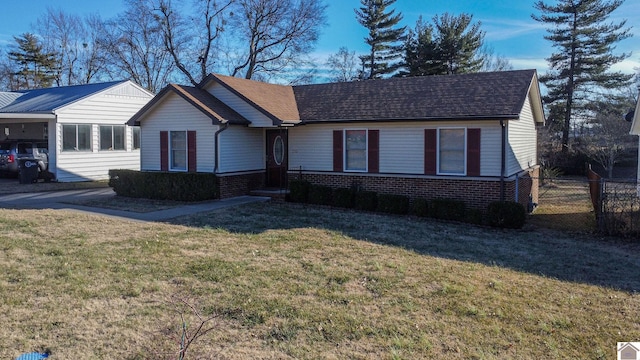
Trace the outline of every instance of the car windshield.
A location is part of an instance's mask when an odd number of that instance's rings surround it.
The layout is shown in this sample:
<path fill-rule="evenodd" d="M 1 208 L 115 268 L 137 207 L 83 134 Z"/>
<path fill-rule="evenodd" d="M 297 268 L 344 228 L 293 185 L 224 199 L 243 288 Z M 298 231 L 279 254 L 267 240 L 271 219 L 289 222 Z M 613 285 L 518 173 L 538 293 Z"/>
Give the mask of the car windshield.
<path fill-rule="evenodd" d="M 9 153 L 11 148 L 11 143 L 0 143 L 0 153 L 5 154 Z"/>

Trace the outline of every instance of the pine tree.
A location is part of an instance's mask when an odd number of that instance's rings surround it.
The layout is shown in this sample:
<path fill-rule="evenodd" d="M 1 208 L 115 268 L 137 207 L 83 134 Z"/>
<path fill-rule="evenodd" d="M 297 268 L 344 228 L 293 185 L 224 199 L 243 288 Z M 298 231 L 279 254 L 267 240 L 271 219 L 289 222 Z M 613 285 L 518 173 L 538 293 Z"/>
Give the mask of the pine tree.
<path fill-rule="evenodd" d="M 425 24 L 421 18 L 417 21 L 415 30 L 411 31 L 405 44 L 405 54 L 404 58 L 406 71 L 400 74 L 404 76 L 415 76 L 438 75 L 468 73 L 481 71 L 487 57 L 482 51 L 485 33 L 480 28 L 481 22 L 472 23 L 473 15 L 463 14 L 456 16 L 446 13 L 440 16 L 433 16 L 433 24 Z"/>
<path fill-rule="evenodd" d="M 562 144 L 562 151 L 567 152 L 569 148 L 569 136 L 572 118 L 577 110 L 583 110 L 590 93 L 598 89 L 616 89 L 627 85 L 632 76 L 617 72 L 609 72 L 610 67 L 628 57 L 628 54 L 613 55 L 616 43 L 631 36 L 630 29 L 625 27 L 626 21 L 614 23 L 608 21 L 610 14 L 622 4 L 623 0 L 559 0 L 555 5 L 549 5 L 540 0 L 533 6 L 540 11 L 540 15 L 532 15 L 534 20 L 548 25 L 546 39 L 552 42 L 557 51 L 547 59 L 550 69 L 548 73 L 540 77 L 540 81 L 548 87 L 548 94 L 544 99 L 547 104 L 563 103 Z"/>
<path fill-rule="evenodd" d="M 484 32 L 480 30 L 481 22 L 472 23 L 473 16 L 468 14 L 463 14 L 455 16 L 446 13 L 442 15 L 434 17 L 434 26 L 437 32 L 437 42 L 439 51 L 440 59 L 446 69 L 446 74 L 456 74 L 477 72 L 481 70 L 484 62 L 483 58 L 479 55 L 484 42 Z"/>
<path fill-rule="evenodd" d="M 58 62 L 55 53 L 48 53 L 43 51 L 43 47 L 35 35 L 30 33 L 25 33 L 18 37 L 14 37 L 17 47 L 8 53 L 10 59 L 16 66 L 17 71 L 12 75 L 16 76 L 16 90 L 21 89 L 29 89 L 50 87 L 55 78 L 55 72 Z"/>
<path fill-rule="evenodd" d="M 397 0 L 361 0 L 361 7 L 355 10 L 357 21 L 369 30 L 369 35 L 364 39 L 370 48 L 370 54 L 360 57 L 365 70 L 368 70 L 368 74 L 363 74 L 365 78 L 372 79 L 392 74 L 398 70 L 403 64 L 399 61 L 402 57 L 403 42 L 405 38 L 406 27 L 395 27 L 402 19 L 402 14 L 394 14 L 395 10 L 387 10 L 387 8 Z"/>

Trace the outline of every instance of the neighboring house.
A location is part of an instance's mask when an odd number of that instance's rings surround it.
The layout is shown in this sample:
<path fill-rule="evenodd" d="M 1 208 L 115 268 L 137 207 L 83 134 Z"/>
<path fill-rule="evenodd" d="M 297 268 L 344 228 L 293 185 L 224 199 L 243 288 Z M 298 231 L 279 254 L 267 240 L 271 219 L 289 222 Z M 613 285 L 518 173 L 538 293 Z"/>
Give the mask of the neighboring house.
<path fill-rule="evenodd" d="M 49 170 L 57 180 L 63 182 L 108 179 L 108 169 L 132 169 L 139 170 L 140 129 L 124 125 L 128 119 L 153 98 L 152 94 L 130 81 L 113 82 L 10 92 L 0 92 L 0 140 L 9 139 L 44 139 L 48 141 L 49 155 Z"/>
<path fill-rule="evenodd" d="M 537 182 L 538 170 L 536 126 L 545 123 L 536 70 L 405 78 L 297 86 L 276 85 L 212 74 L 195 87 L 170 84 L 129 121 L 129 125 L 140 125 L 142 135 L 141 170 L 213 172 L 219 174 L 221 197 L 243 194 L 260 187 L 286 188 L 290 179 L 299 178 L 334 187 L 356 187 L 366 190 L 426 198 L 448 198 L 464 200 L 471 206 L 480 208 L 495 200 L 516 200 L 526 204 L 537 202 Z"/>

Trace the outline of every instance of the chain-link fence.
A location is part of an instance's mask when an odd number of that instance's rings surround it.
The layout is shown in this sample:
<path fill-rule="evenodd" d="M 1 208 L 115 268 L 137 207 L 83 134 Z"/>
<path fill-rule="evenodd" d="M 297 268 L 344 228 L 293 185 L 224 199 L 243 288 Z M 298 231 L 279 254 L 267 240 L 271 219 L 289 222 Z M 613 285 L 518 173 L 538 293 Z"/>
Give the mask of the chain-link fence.
<path fill-rule="evenodd" d="M 541 178 L 539 190 L 538 205 L 530 218 L 530 223 L 540 227 L 577 232 L 595 232 L 597 229 L 597 223 L 593 205 L 590 199 L 589 181 L 585 178 L 561 178 L 545 179 Z"/>
<path fill-rule="evenodd" d="M 598 225 L 600 230 L 607 234 L 633 237 L 640 240 L 640 189 L 636 184 L 635 179 L 602 179 L 601 182 L 602 195 L 601 200 L 601 211 L 598 220 Z"/>
<path fill-rule="evenodd" d="M 529 222 L 539 226 L 561 230 L 588 232 L 598 232 L 610 235 L 622 236 L 640 240 L 640 188 L 637 184 L 635 179 L 604 179 L 594 173 L 588 177 L 540 179 L 538 207 L 531 217 Z"/>

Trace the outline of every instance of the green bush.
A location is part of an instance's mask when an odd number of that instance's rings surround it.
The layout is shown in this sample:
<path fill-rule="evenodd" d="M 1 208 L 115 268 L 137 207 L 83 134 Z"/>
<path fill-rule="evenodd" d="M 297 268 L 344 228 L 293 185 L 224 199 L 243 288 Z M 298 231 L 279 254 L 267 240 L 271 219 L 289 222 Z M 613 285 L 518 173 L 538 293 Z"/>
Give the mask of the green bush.
<path fill-rule="evenodd" d="M 498 201 L 488 204 L 487 218 L 489 226 L 504 228 L 518 229 L 524 226 L 526 219 L 526 208 L 521 204 L 516 202 L 506 201 Z"/>
<path fill-rule="evenodd" d="M 325 205 L 331 205 L 332 201 L 332 188 L 327 186 L 321 185 L 316 185 L 312 184 L 309 188 L 308 198 L 308 202 L 312 204 Z"/>
<path fill-rule="evenodd" d="M 479 225 L 485 224 L 484 223 L 484 213 L 482 210 L 476 209 L 467 209 L 466 211 L 465 222 L 472 224 Z"/>
<path fill-rule="evenodd" d="M 377 211 L 386 213 L 397 214 L 407 214 L 409 210 L 409 197 L 401 195 L 383 194 L 379 194 L 378 197 L 377 207 Z"/>
<path fill-rule="evenodd" d="M 375 211 L 377 207 L 377 193 L 370 191 L 358 191 L 355 195 L 355 200 L 354 207 L 359 210 L 371 211 Z"/>
<path fill-rule="evenodd" d="M 288 201 L 300 203 L 306 203 L 308 200 L 309 189 L 311 184 L 305 180 L 291 180 L 289 183 L 289 192 Z"/>
<path fill-rule="evenodd" d="M 420 217 L 426 217 L 430 215 L 429 212 L 429 204 L 427 200 L 425 199 L 418 198 L 413 201 L 412 209 L 412 213 Z"/>
<path fill-rule="evenodd" d="M 338 188 L 333 190 L 333 206 L 345 208 L 353 208 L 355 199 L 355 193 L 352 189 L 342 188 Z"/>
<path fill-rule="evenodd" d="M 430 210 L 431 216 L 437 219 L 445 220 L 460 221 L 464 222 L 466 213 L 466 205 L 463 201 L 447 199 L 433 199 L 431 202 L 431 208 Z"/>
<path fill-rule="evenodd" d="M 121 196 L 137 198 L 143 198 L 163 200 L 186 201 L 201 201 L 219 198 L 219 192 L 218 179 L 216 175 L 211 173 L 183 173 L 161 172 L 145 172 L 130 170 L 109 170 L 109 186 L 112 187 L 115 193 Z"/>

